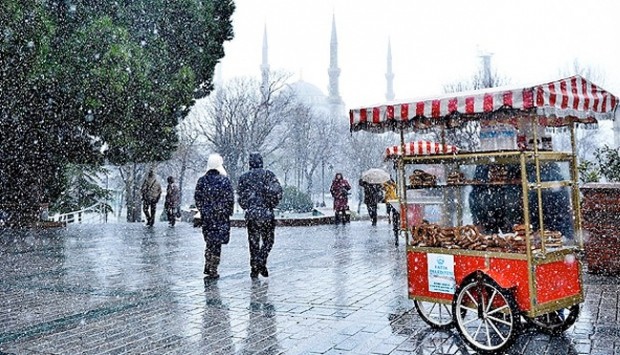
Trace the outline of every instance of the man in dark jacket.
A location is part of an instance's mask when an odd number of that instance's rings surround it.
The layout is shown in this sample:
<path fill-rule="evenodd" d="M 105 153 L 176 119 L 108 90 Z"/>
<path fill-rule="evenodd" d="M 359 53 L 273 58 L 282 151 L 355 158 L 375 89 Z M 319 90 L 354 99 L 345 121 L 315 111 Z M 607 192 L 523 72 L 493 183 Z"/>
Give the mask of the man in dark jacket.
<path fill-rule="evenodd" d="M 383 189 L 381 184 L 369 183 L 360 179 L 359 182 L 359 186 L 363 188 L 364 194 L 364 202 L 367 207 L 372 226 L 377 226 L 377 207 L 378 203 L 383 201 Z"/>
<path fill-rule="evenodd" d="M 156 207 L 161 195 L 161 186 L 157 179 L 155 174 L 153 170 L 149 170 L 147 177 L 143 183 L 141 190 L 142 199 L 143 205 L 143 211 L 146 217 L 147 221 L 147 226 L 153 226 L 155 221 Z"/>
<path fill-rule="evenodd" d="M 250 252 L 251 278 L 256 279 L 259 273 L 264 277 L 268 277 L 268 271 L 266 265 L 268 256 L 274 244 L 275 217 L 273 210 L 279 203 L 282 197 L 282 188 L 274 173 L 264 168 L 262 156 L 258 153 L 251 153 L 249 160 L 250 170 L 240 176 L 237 191 L 239 204 L 245 211 L 245 216 Z"/>
<path fill-rule="evenodd" d="M 217 271 L 220 261 L 222 244 L 228 244 L 230 237 L 230 217 L 234 211 L 234 191 L 231 183 L 223 167 L 223 158 L 218 154 L 211 154 L 208 159 L 207 170 L 206 174 L 198 180 L 195 192 L 195 203 L 201 214 L 203 236 L 206 244 L 205 251 L 205 265 L 204 269 L 205 279 L 216 279 L 220 276 Z"/>

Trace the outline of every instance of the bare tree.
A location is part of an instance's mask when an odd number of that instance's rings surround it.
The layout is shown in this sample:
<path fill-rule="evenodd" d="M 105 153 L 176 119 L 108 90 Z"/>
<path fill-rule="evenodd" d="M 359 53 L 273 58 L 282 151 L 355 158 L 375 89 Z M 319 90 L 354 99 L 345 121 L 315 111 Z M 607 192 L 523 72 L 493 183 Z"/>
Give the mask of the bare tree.
<path fill-rule="evenodd" d="M 558 73 L 562 76 L 566 76 L 579 75 L 599 85 L 603 85 L 605 80 L 605 74 L 603 70 L 599 68 L 589 65 L 581 63 L 576 57 L 571 64 L 566 68 Z"/>
<path fill-rule="evenodd" d="M 288 128 L 284 135 L 286 136 L 285 149 L 282 149 L 280 156 L 284 157 L 284 169 L 290 170 L 285 165 L 291 166 L 294 174 L 296 188 L 300 190 L 304 189 L 309 194 L 313 193 L 314 184 L 319 167 L 324 168 L 325 164 L 333 159 L 336 152 L 333 148 L 338 140 L 337 122 L 328 117 L 323 116 L 307 104 L 298 103 L 288 121 Z"/>
<path fill-rule="evenodd" d="M 238 177 L 245 168 L 249 153 L 253 151 L 260 151 L 267 155 L 276 149 L 281 139 L 268 139 L 284 119 L 290 115 L 294 106 L 293 94 L 284 89 L 287 76 L 283 74 L 275 74 L 270 76 L 272 80 L 266 88 L 261 89 L 261 85 L 257 80 L 249 78 L 237 78 L 224 85 L 213 94 L 207 102 L 203 116 L 198 121 L 199 139 L 204 138 L 214 151 L 218 152 L 224 159 L 227 170 L 233 182 L 237 181 Z"/>
<path fill-rule="evenodd" d="M 499 75 L 497 71 L 492 69 L 489 56 L 483 55 L 481 58 L 481 65 L 476 73 L 475 72 L 471 78 L 451 83 L 445 84 L 443 88 L 444 93 L 450 93 L 467 91 L 472 90 L 477 90 L 487 88 L 497 87 L 509 84 L 510 80 L 503 76 Z"/>
<path fill-rule="evenodd" d="M 352 185 L 358 185 L 358 181 L 364 171 L 371 168 L 375 168 L 384 166 L 384 154 L 387 147 L 397 144 L 397 137 L 392 133 L 378 134 L 361 131 L 349 136 L 347 140 L 346 150 L 349 169 L 349 174 L 343 174 L 348 175 Z M 362 197 L 362 192 L 361 187 L 357 186 L 357 195 L 358 203 L 357 212 L 360 213 Z"/>
<path fill-rule="evenodd" d="M 177 149 L 170 160 L 161 165 L 159 170 L 163 177 L 172 176 L 177 180 L 180 192 L 180 201 L 188 197 L 183 195 L 186 188 L 186 182 L 190 173 L 199 173 L 203 172 L 206 165 L 206 155 L 200 150 L 201 144 L 199 140 L 199 133 L 196 126 L 198 114 L 199 110 L 193 110 L 188 117 L 177 126 L 177 133 L 179 137 L 179 143 Z M 190 199 L 194 196 L 189 196 Z"/>
<path fill-rule="evenodd" d="M 142 220 L 141 216 L 142 212 L 141 205 L 141 200 L 140 187 L 146 175 L 147 168 L 146 164 L 132 163 L 118 167 L 120 175 L 125 187 L 125 201 L 127 210 L 126 219 L 127 222 L 139 222 Z"/>
<path fill-rule="evenodd" d="M 481 60 L 481 65 L 476 73 L 470 79 L 462 81 L 447 84 L 443 87 L 445 93 L 450 93 L 496 87 L 508 84 L 509 80 L 502 76 L 498 75 L 497 71 L 491 68 L 491 54 L 484 54 L 480 56 Z M 460 149 L 472 151 L 478 148 L 480 143 L 479 139 L 480 127 L 479 121 L 465 121 L 462 126 L 455 128 L 446 130 L 445 133 L 446 142 L 458 146 Z M 440 133 L 437 134 L 440 139 Z"/>

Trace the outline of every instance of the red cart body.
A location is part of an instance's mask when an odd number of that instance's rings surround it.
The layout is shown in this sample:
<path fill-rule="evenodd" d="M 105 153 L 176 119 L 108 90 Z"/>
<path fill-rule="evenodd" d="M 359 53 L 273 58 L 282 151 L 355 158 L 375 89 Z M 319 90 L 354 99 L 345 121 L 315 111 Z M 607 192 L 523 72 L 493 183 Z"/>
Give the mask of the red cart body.
<path fill-rule="evenodd" d="M 581 267 L 580 262 L 573 253 L 566 254 L 564 258 L 538 264 L 534 268 L 532 280 L 529 276 L 527 258 L 507 258 L 503 255 L 488 253 L 484 255 L 462 255 L 450 253 L 445 250 L 425 251 L 408 250 L 407 254 L 409 297 L 425 300 L 440 300 L 451 303 L 454 296 L 454 289 L 451 293 L 433 292 L 429 286 L 429 269 L 428 254 L 443 255 L 453 258 L 454 286 L 461 284 L 465 278 L 479 271 L 493 279 L 503 288 L 513 290 L 517 304 L 522 311 L 528 312 L 536 308 L 546 309 L 551 308 L 557 308 L 559 304 L 576 304 L 583 301 L 583 291 L 581 281 Z"/>

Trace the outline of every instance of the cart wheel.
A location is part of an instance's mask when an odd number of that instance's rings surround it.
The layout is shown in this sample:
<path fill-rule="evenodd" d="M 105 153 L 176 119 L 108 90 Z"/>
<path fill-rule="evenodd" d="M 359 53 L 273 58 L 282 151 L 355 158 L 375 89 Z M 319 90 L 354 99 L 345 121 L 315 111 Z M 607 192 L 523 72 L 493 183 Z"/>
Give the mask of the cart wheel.
<path fill-rule="evenodd" d="M 510 346 L 514 341 L 519 328 L 520 317 L 518 308 L 511 292 L 502 288 L 486 276 L 481 275 L 477 278 L 467 279 L 456 291 L 452 306 L 452 311 L 456 327 L 466 342 L 476 350 L 482 353 L 495 353 Z"/>
<path fill-rule="evenodd" d="M 569 308 L 564 308 L 533 318 L 528 318 L 528 321 L 537 329 L 550 334 L 558 334 L 564 332 L 574 324 L 579 314 L 579 305 L 574 305 Z"/>
<path fill-rule="evenodd" d="M 453 323 L 452 311 L 449 304 L 422 301 L 414 300 L 415 308 L 422 319 L 433 328 L 438 329 L 447 329 L 452 327 Z"/>

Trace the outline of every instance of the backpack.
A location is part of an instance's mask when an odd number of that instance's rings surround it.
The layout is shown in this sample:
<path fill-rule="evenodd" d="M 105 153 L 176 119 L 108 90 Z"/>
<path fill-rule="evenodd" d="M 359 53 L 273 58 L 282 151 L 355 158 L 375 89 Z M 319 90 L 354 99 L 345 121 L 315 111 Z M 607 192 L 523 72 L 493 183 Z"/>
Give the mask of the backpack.
<path fill-rule="evenodd" d="M 264 181 L 264 185 L 265 189 L 264 191 L 264 195 L 266 202 L 268 208 L 272 209 L 277 207 L 283 196 L 283 190 L 278 180 L 274 174 L 269 172 L 265 174 L 265 179 L 268 181 Z"/>

